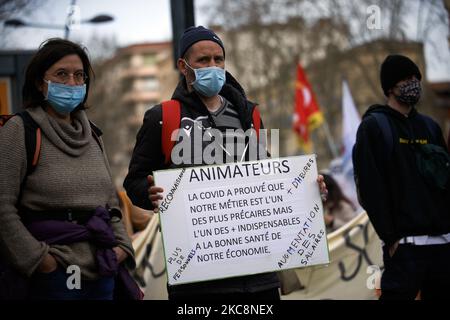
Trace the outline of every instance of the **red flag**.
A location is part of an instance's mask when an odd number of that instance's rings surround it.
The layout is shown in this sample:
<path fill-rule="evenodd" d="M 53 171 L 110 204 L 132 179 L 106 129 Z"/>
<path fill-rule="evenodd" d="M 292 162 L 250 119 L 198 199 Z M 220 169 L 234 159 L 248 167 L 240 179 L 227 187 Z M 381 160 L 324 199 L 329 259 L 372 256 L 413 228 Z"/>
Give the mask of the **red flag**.
<path fill-rule="evenodd" d="M 293 129 L 298 135 L 303 149 L 307 152 L 311 152 L 311 142 L 309 138 L 309 133 L 323 123 L 323 116 L 319 109 L 319 107 L 312 89 L 300 64 L 297 64 L 297 78 L 295 88 L 295 108 L 293 120 Z"/>

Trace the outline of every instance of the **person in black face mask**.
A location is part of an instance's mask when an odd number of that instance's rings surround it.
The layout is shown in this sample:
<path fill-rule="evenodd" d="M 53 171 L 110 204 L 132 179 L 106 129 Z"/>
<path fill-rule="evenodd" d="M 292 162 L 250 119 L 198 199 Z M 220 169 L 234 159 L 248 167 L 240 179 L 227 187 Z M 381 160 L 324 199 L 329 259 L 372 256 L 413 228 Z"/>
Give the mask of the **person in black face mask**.
<path fill-rule="evenodd" d="M 376 231 L 383 243 L 383 257 L 385 270 L 381 280 L 381 299 L 414 299 L 420 294 L 422 299 L 450 299 L 450 229 L 449 157 L 441 129 L 435 121 L 417 111 L 416 106 L 420 99 L 422 74 L 416 64 L 407 57 L 399 55 L 391 55 L 386 58 L 381 67 L 380 77 L 382 90 L 387 98 L 386 105 L 373 105 L 367 110 L 359 127 L 353 153 L 354 172 L 360 203 L 366 211 Z M 430 151 L 428 159 L 424 157 L 424 150 Z"/>
<path fill-rule="evenodd" d="M 400 82 L 396 85 L 392 91 L 396 101 L 400 104 L 403 104 L 408 107 L 411 107 L 416 105 L 420 99 L 422 90 L 421 87 L 420 80 L 415 77 L 417 76 L 412 76 L 411 78 Z M 395 89 L 398 89 L 398 93 L 396 93 Z"/>

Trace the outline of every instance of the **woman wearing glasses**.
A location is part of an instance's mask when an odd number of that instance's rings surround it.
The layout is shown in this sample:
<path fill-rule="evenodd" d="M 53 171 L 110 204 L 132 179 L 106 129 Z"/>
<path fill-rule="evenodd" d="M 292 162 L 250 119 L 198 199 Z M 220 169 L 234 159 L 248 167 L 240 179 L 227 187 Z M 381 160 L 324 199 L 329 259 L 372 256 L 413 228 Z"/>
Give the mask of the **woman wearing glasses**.
<path fill-rule="evenodd" d="M 30 165 L 27 161 L 25 118 L 14 115 L 0 130 L 0 210 L 0 260 L 27 280 L 30 297 L 40 299 L 112 299 L 118 273 L 123 264 L 134 268 L 133 249 L 121 218 L 118 201 L 111 177 L 99 130 L 89 121 L 85 111 L 92 71 L 88 56 L 82 47 L 69 41 L 60 39 L 50 39 L 42 44 L 28 66 L 22 94 L 26 111 L 40 131 L 36 149 L 40 149 L 34 158 L 38 163 L 31 173 L 27 171 Z M 13 281 L 7 278 L 0 281 Z"/>

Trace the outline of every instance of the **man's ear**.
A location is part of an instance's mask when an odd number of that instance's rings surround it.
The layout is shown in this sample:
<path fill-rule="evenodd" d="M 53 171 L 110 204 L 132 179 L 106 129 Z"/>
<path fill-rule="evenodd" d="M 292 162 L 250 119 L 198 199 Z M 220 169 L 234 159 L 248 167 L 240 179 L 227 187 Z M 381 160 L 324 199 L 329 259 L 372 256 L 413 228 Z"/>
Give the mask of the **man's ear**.
<path fill-rule="evenodd" d="M 186 77 L 187 75 L 187 69 L 186 62 L 183 60 L 185 59 L 179 58 L 177 62 L 177 66 L 179 71 Z"/>

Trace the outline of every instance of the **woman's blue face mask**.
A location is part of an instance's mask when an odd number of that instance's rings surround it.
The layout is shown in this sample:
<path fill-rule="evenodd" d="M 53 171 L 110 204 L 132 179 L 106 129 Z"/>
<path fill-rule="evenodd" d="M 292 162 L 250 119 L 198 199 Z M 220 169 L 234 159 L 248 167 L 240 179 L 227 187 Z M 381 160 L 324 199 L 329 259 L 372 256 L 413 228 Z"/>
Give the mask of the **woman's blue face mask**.
<path fill-rule="evenodd" d="M 185 60 L 187 66 L 194 71 L 195 75 L 195 80 L 191 84 L 196 91 L 202 95 L 208 97 L 212 97 L 218 94 L 221 90 L 224 84 L 226 79 L 225 70 L 221 68 L 217 67 L 208 67 L 195 69 L 190 66 Z"/>
<path fill-rule="evenodd" d="M 83 102 L 86 94 L 86 84 L 80 85 L 71 86 L 59 83 L 55 83 L 48 80 L 43 80 L 48 84 L 48 88 L 46 100 L 48 100 L 50 104 L 57 113 L 64 115 L 70 114 L 77 106 Z"/>

